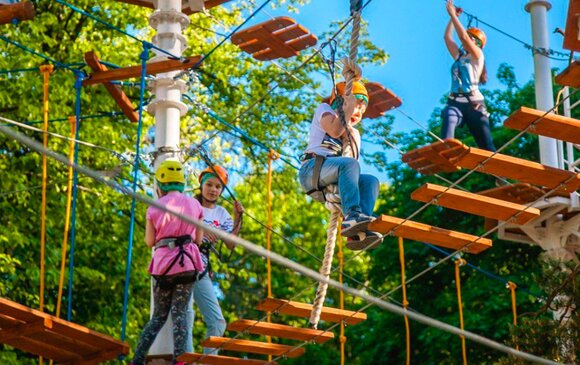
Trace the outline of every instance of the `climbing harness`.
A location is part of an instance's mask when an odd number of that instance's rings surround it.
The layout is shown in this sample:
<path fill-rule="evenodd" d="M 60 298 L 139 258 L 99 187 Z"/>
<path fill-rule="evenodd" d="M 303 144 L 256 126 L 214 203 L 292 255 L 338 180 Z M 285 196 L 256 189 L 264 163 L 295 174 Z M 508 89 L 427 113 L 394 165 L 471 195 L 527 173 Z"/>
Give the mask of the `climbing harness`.
<path fill-rule="evenodd" d="M 154 248 L 156 250 L 160 248 L 168 248 L 172 250 L 178 249 L 179 250 L 173 259 L 165 269 L 161 275 L 153 275 L 157 285 L 162 289 L 166 290 L 174 288 L 177 284 L 187 284 L 192 283 L 201 278 L 201 274 L 196 271 L 179 273 L 172 275 L 166 275 L 177 263 L 183 268 L 185 265 L 185 259 L 188 258 L 194 265 L 194 258 L 185 250 L 184 245 L 193 244 L 193 238 L 189 235 L 183 235 L 183 236 L 163 238 L 156 242 Z M 206 267 L 204 273 L 208 272 Z"/>

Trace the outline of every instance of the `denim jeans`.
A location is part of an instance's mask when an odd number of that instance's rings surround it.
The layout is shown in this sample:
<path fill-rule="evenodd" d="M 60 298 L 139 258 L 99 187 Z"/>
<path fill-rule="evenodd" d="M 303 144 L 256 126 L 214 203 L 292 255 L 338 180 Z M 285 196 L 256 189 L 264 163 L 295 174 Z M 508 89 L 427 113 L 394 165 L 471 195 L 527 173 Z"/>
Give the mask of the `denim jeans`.
<path fill-rule="evenodd" d="M 370 216 L 372 215 L 375 203 L 378 196 L 379 188 L 379 182 L 377 178 L 371 175 L 365 174 L 360 174 L 360 166 L 357 160 L 349 157 L 327 157 L 321 167 L 320 178 L 320 185 L 322 187 L 333 184 L 337 184 L 338 186 L 342 209 L 345 216 L 356 213 L 363 213 Z M 315 159 L 313 158 L 302 164 L 299 173 L 299 179 L 302 186 L 306 192 L 317 187 L 313 185 L 312 178 Z"/>
<path fill-rule="evenodd" d="M 186 352 L 193 352 L 193 340 L 192 336 L 195 313 L 193 309 L 193 301 L 197 304 L 199 310 L 206 325 L 206 338 L 212 336 L 222 337 L 226 328 L 226 323 L 224 318 L 216 295 L 208 273 L 202 279 L 195 282 L 193 288 L 193 296 L 187 308 L 186 322 L 188 326 L 186 344 Z M 204 348 L 203 353 L 217 355 L 219 351 L 212 348 Z"/>
<path fill-rule="evenodd" d="M 446 107 L 442 110 L 442 126 L 441 137 L 445 139 L 454 137 L 456 127 L 466 124 L 474 138 L 479 148 L 494 152 L 496 151 L 491 134 L 489 121 L 485 107 L 483 102 L 478 103 L 474 102 L 478 105 L 477 109 L 469 102 L 465 103 L 457 102 L 453 100 L 448 100 Z"/>

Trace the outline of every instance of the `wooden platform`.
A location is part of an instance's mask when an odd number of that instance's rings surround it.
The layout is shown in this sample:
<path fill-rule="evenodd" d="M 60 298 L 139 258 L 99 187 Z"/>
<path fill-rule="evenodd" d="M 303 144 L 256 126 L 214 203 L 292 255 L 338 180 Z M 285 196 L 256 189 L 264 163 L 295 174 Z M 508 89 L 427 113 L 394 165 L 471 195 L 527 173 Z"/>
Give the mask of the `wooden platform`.
<path fill-rule="evenodd" d="M 35 17 L 35 12 L 34 5 L 29 1 L 22 1 L 16 3 L 4 5 L 0 5 L 0 24 L 6 24 L 10 23 L 14 21 L 22 21 L 31 20 Z"/>
<path fill-rule="evenodd" d="M 369 104 L 363 118 L 374 119 L 385 115 L 387 111 L 398 107 L 402 105 L 402 100 L 391 91 L 379 83 L 375 82 L 367 82 L 365 86 L 369 94 Z"/>
<path fill-rule="evenodd" d="M 141 75 L 141 65 L 104 71 L 94 72 L 88 78 L 83 81 L 83 86 L 105 83 L 112 81 L 129 79 L 130 78 L 139 78 Z M 175 60 L 167 60 L 156 62 L 148 63 L 146 69 L 146 75 L 153 75 L 166 72 L 189 69 L 202 58 L 199 56 L 188 57 L 186 62 Z"/>
<path fill-rule="evenodd" d="M 309 47 L 314 46 L 317 42 L 317 37 L 309 32 L 306 28 L 298 24 L 291 18 L 283 16 L 281 16 L 258 24 L 246 29 L 239 31 L 232 35 L 231 40 L 233 44 L 237 45 L 244 51 L 250 54 L 256 59 L 263 61 L 296 56 L 303 50 Z"/>
<path fill-rule="evenodd" d="M 271 312 L 307 318 L 309 318 L 312 311 L 312 305 L 304 303 L 272 298 L 266 298 L 257 305 L 257 309 L 262 311 Z M 366 313 L 356 312 L 329 307 L 323 307 L 321 314 L 320 319 L 324 321 L 335 322 L 345 321 L 346 324 L 353 325 L 361 322 L 367 319 Z"/>
<path fill-rule="evenodd" d="M 139 6 L 148 8 L 155 9 L 154 0 L 117 0 L 117 1 L 125 3 Z M 207 9 L 223 4 L 231 0 L 204 0 L 204 8 Z M 187 15 L 190 15 L 199 11 L 195 9 L 190 9 L 188 1 L 183 1 L 182 7 L 181 11 Z"/>
<path fill-rule="evenodd" d="M 477 254 L 492 247 L 492 240 L 485 238 L 481 238 L 468 234 L 440 228 L 417 222 L 407 220 L 403 223 L 403 219 L 386 215 L 382 215 L 369 225 L 369 230 L 376 231 L 384 234 L 391 233 L 395 236 L 420 242 L 430 243 L 434 245 L 455 250 L 466 248 L 466 252 Z M 391 232 L 396 226 L 400 227 Z"/>
<path fill-rule="evenodd" d="M 574 88 L 580 88 L 580 60 L 575 60 L 563 71 L 555 77 L 556 83 L 563 86 L 568 86 Z"/>
<path fill-rule="evenodd" d="M 210 336 L 200 343 L 203 347 L 216 348 L 224 350 L 260 354 L 278 356 L 285 356 L 289 358 L 293 358 L 301 356 L 305 353 L 304 347 L 296 348 L 292 346 L 270 343 L 246 340 L 221 337 Z"/>
<path fill-rule="evenodd" d="M 439 196 L 434 204 L 448 208 L 461 211 L 472 214 L 498 220 L 507 221 L 517 214 L 521 213 L 514 219 L 513 223 L 518 224 L 524 224 L 532 219 L 539 217 L 540 213 L 538 209 L 515 203 L 455 189 L 449 189 L 445 187 L 428 183 L 415 190 L 411 195 L 412 199 L 423 202 L 429 202 L 435 197 Z"/>
<path fill-rule="evenodd" d="M 430 174 L 441 172 L 448 172 L 454 168 L 475 169 L 480 172 L 517 180 L 523 182 L 546 187 L 551 189 L 557 187 L 562 183 L 568 181 L 560 191 L 568 193 L 576 191 L 580 186 L 580 174 L 547 166 L 522 159 L 501 154 L 496 154 L 481 167 L 478 167 L 483 161 L 492 156 L 492 152 L 467 146 L 455 139 L 449 139 L 442 142 L 437 142 L 427 146 L 414 150 L 403 155 L 402 160 L 421 173 Z"/>
<path fill-rule="evenodd" d="M 519 183 L 500 187 L 478 192 L 479 195 L 486 196 L 517 204 L 526 204 L 535 201 L 540 198 L 545 194 L 544 190 L 529 184 Z"/>
<path fill-rule="evenodd" d="M 138 113 L 135 110 L 135 108 L 131 101 L 121 89 L 121 86 L 115 85 L 109 82 L 103 83 L 103 84 L 107 90 L 111 95 L 117 104 L 130 121 L 134 123 L 137 123 L 139 119 Z M 96 52 L 92 51 L 85 53 L 84 58 L 88 66 L 95 72 L 104 72 L 109 71 L 105 65 L 101 64 Z"/>
<path fill-rule="evenodd" d="M 126 343 L 116 340 L 111 337 L 98 333 L 87 328 L 55 317 L 8 300 L 0 298 L 0 342 L 29 353 L 53 360 L 58 363 L 71 364 L 81 364 L 86 365 L 95 364 L 114 359 L 120 355 L 125 355 L 129 353 L 129 347 Z"/>
<path fill-rule="evenodd" d="M 268 363 L 268 361 L 255 359 L 245 359 L 227 356 L 215 355 L 209 355 L 197 353 L 184 353 L 177 358 L 177 361 L 182 361 L 192 365 L 231 365 L 254 365 L 277 364 L 277 362 L 272 362 Z M 169 362 L 173 359 L 173 354 L 159 354 L 157 355 L 150 355 L 146 357 L 146 362 L 148 365 L 150 361 L 157 360 L 165 360 Z"/>
<path fill-rule="evenodd" d="M 563 44 L 563 48 L 576 52 L 580 51 L 579 27 L 578 26 L 578 17 L 580 14 L 580 0 L 569 0 L 569 4 L 566 23 L 565 36 Z"/>
<path fill-rule="evenodd" d="M 324 343 L 334 338 L 334 333 L 318 330 L 306 328 L 298 328 L 291 326 L 279 324 L 256 321 L 257 320 L 249 320 L 241 319 L 229 324 L 227 328 L 230 331 L 242 332 L 246 331 L 249 333 L 269 336 L 273 337 L 290 339 L 302 341 L 314 341 L 319 344 Z"/>
<path fill-rule="evenodd" d="M 526 132 L 557 139 L 577 144 L 580 144 L 580 120 L 575 119 L 551 113 L 547 114 L 542 111 L 526 107 L 522 107 L 510 115 L 504 122 L 504 126 L 521 131 L 527 128 L 531 123 L 536 122 L 536 124 L 526 130 Z"/>

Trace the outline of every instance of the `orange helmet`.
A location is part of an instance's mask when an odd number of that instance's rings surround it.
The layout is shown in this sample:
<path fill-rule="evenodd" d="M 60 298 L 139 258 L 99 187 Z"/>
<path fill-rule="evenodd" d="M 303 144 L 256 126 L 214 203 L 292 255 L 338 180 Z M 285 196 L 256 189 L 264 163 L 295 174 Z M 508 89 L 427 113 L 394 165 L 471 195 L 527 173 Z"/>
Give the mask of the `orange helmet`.
<path fill-rule="evenodd" d="M 487 40 L 487 38 L 485 34 L 481 29 L 472 27 L 474 28 L 471 28 L 467 29 L 467 33 L 475 38 L 478 42 L 478 46 L 483 49 L 486 44 Z"/>
<path fill-rule="evenodd" d="M 365 86 L 362 82 L 358 81 L 353 81 L 352 93 L 355 97 L 364 99 L 368 105 L 369 98 L 368 92 Z M 344 95 L 346 91 L 346 84 L 344 81 L 336 84 L 336 89 L 339 95 Z M 333 88 L 332 93 L 330 100 L 331 106 L 334 101 L 336 96 Z"/>
<path fill-rule="evenodd" d="M 216 175 L 221 181 L 225 185 L 229 184 L 228 183 L 228 174 L 226 170 L 222 167 L 218 165 L 214 165 L 208 167 L 201 172 L 198 178 L 199 183 L 202 184 L 203 177 L 204 175 L 210 173 L 208 174 Z"/>

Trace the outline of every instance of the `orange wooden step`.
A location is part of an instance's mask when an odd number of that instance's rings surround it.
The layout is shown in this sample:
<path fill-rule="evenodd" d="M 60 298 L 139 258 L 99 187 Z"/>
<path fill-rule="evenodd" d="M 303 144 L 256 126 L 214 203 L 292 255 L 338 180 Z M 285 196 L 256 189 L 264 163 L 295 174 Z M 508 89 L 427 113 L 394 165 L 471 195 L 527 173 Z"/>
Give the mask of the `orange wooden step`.
<path fill-rule="evenodd" d="M 529 184 L 519 183 L 495 188 L 479 192 L 477 194 L 486 196 L 506 201 L 517 204 L 527 204 L 541 198 L 546 193 L 544 190 Z"/>
<path fill-rule="evenodd" d="M 296 56 L 303 50 L 316 44 L 317 40 L 316 36 L 312 34 L 305 28 L 298 24 L 291 18 L 283 16 L 275 18 L 240 31 L 232 35 L 231 40 L 233 44 L 237 45 L 244 51 L 250 54 L 256 59 L 263 61 Z"/>
<path fill-rule="evenodd" d="M 125 3 L 139 6 L 148 8 L 155 9 L 155 6 L 153 0 L 117 0 L 117 1 Z M 207 9 L 223 4 L 232 0 L 204 0 L 204 8 Z M 189 1 L 183 1 L 182 7 L 181 11 L 187 15 L 190 15 L 199 11 L 194 10 L 189 7 Z"/>
<path fill-rule="evenodd" d="M 575 119 L 551 113 L 545 115 L 545 112 L 525 107 L 522 107 L 510 115 L 504 122 L 504 126 L 510 128 L 522 131 L 532 123 L 535 122 L 537 123 L 525 131 L 539 135 L 553 138 L 577 144 L 580 144 L 580 120 Z"/>
<path fill-rule="evenodd" d="M 382 215 L 369 225 L 369 230 L 376 231 L 384 234 L 391 233 L 396 236 L 416 241 L 430 243 L 439 246 L 456 250 L 466 248 L 466 252 L 476 254 L 492 247 L 492 241 L 486 238 L 482 238 L 468 234 L 440 228 L 421 223 L 385 215 Z M 391 232 L 396 226 L 397 228 Z"/>
<path fill-rule="evenodd" d="M 580 0 L 570 0 L 569 5 L 566 24 L 565 35 L 563 44 L 563 48 L 573 51 L 580 51 L 580 42 L 579 35 L 578 18 L 580 14 Z"/>
<path fill-rule="evenodd" d="M 22 21 L 30 20 L 34 18 L 35 12 L 34 5 L 29 1 L 23 1 L 17 3 L 4 5 L 0 5 L 0 24 L 5 24 L 10 23 L 15 20 Z"/>
<path fill-rule="evenodd" d="M 88 78 L 83 81 L 83 86 L 98 84 L 118 80 L 123 80 L 131 78 L 136 78 L 141 76 L 141 65 L 137 66 L 133 66 L 105 71 L 95 72 L 91 74 Z M 146 69 L 146 75 L 153 75 L 166 72 L 189 69 L 198 62 L 201 58 L 200 56 L 188 57 L 186 62 L 175 60 L 167 60 L 156 62 L 148 63 Z"/>
<path fill-rule="evenodd" d="M 309 318 L 312 311 L 312 305 L 304 303 L 272 298 L 266 298 L 257 305 L 257 309 L 262 311 L 273 312 L 307 318 Z M 323 307 L 320 319 L 324 321 L 335 322 L 345 321 L 346 324 L 353 325 L 361 322 L 367 319 L 366 313 L 345 310 L 329 307 Z"/>
<path fill-rule="evenodd" d="M 443 171 L 447 171 L 454 166 L 470 169 L 475 169 L 480 172 L 517 180 L 523 182 L 546 187 L 552 189 L 568 181 L 559 191 L 570 193 L 576 191 L 580 186 L 580 174 L 547 166 L 522 159 L 501 154 L 496 154 L 492 157 L 482 166 L 478 167 L 482 162 L 492 156 L 493 152 L 467 146 L 455 139 L 449 139 L 442 142 L 436 142 L 430 145 L 415 150 L 403 155 L 403 161 L 408 163 L 413 168 L 422 173 L 431 174 Z"/>
<path fill-rule="evenodd" d="M 513 223 L 520 224 L 524 224 L 529 221 L 540 216 L 540 211 L 535 208 L 527 207 L 523 205 L 459 190 L 457 189 L 449 189 L 445 187 L 433 184 L 426 183 L 411 194 L 412 199 L 423 202 L 428 202 L 437 197 L 435 204 L 444 207 L 498 220 L 507 221 L 511 219 L 516 213 L 522 212 L 514 219 Z"/>
<path fill-rule="evenodd" d="M 231 331 L 243 332 L 246 331 L 250 333 L 274 337 L 290 339 L 302 341 L 314 341 L 317 343 L 324 343 L 334 338 L 334 333 L 330 332 L 306 328 L 298 328 L 291 326 L 279 324 L 263 322 L 251 320 L 240 319 L 228 325 L 227 329 Z"/>
<path fill-rule="evenodd" d="M 395 95 L 392 91 L 386 88 L 379 83 L 375 82 L 367 82 L 365 86 L 369 94 L 369 104 L 364 115 L 365 118 L 374 119 L 385 115 L 387 111 L 402 105 L 401 99 Z"/>
<path fill-rule="evenodd" d="M 138 113 L 135 111 L 135 107 L 130 100 L 122 90 L 120 86 L 116 85 L 107 82 L 103 84 L 107 90 L 111 95 L 117 104 L 130 121 L 134 123 L 137 123 L 139 119 Z M 93 51 L 85 53 L 84 58 L 88 66 L 95 72 L 102 72 L 109 71 L 105 65 L 101 64 L 96 52 Z"/>
<path fill-rule="evenodd" d="M 574 88 L 580 88 L 580 60 L 575 60 L 563 71 L 555 77 L 556 83 L 563 86 L 568 86 Z"/>
<path fill-rule="evenodd" d="M 129 353 L 129 346 L 125 343 L 91 330 L 85 327 L 69 322 L 5 299 L 0 298 L 0 342 L 21 350 L 53 360 L 59 363 L 68 363 L 97 364 Z"/>
<path fill-rule="evenodd" d="M 268 361 L 255 359 L 245 359 L 233 357 L 217 355 L 210 355 L 195 353 L 183 353 L 182 355 L 178 356 L 177 361 L 182 361 L 192 365 L 231 365 L 254 365 L 277 364 L 277 362 L 272 362 L 268 363 Z M 146 361 L 147 364 L 155 360 L 165 360 L 169 362 L 173 359 L 173 354 L 159 354 L 157 355 L 151 355 L 147 356 Z"/>
<path fill-rule="evenodd" d="M 210 336 L 200 343 L 203 347 L 216 348 L 232 351 L 260 354 L 279 356 L 283 355 L 289 358 L 293 358 L 301 356 L 305 353 L 304 347 L 296 348 L 292 346 L 270 343 L 246 340 L 221 337 Z"/>

